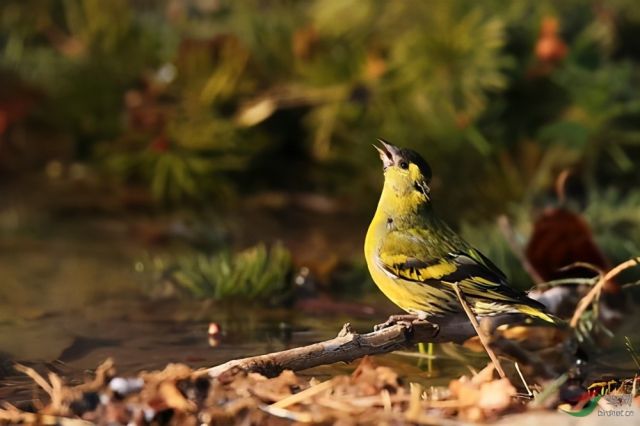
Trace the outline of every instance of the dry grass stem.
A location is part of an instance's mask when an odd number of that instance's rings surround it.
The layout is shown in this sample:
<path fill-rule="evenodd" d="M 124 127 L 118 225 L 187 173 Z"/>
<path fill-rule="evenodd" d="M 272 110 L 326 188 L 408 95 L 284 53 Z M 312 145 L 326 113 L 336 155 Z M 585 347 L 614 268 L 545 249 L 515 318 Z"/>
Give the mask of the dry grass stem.
<path fill-rule="evenodd" d="M 382 402 L 383 407 L 385 412 L 390 413 L 392 409 L 392 404 L 390 395 L 388 390 L 384 389 L 382 391 L 380 395 Z"/>
<path fill-rule="evenodd" d="M 333 385 L 333 380 L 328 380 L 319 384 L 308 388 L 302 391 L 297 393 L 271 404 L 272 407 L 285 408 L 303 401 L 308 398 L 332 387 Z"/>
<path fill-rule="evenodd" d="M 581 268 L 588 269 L 600 275 L 604 274 L 603 270 L 597 267 L 592 264 L 584 262 L 574 262 L 559 269 L 559 271 L 566 271 L 577 268 Z"/>
<path fill-rule="evenodd" d="M 261 405 L 260 409 L 274 416 L 302 423 L 309 423 L 313 422 L 313 417 L 308 413 L 297 412 L 278 407 L 275 407 L 271 405 Z"/>
<path fill-rule="evenodd" d="M 413 421 L 418 418 L 419 418 L 422 410 L 422 387 L 420 384 L 412 382 L 410 385 L 410 396 L 409 407 L 405 415 L 406 419 L 409 421 Z"/>
<path fill-rule="evenodd" d="M 435 359 L 436 357 L 435 355 L 431 355 L 427 353 L 412 352 L 404 351 L 394 351 L 393 353 L 397 355 L 399 355 L 413 358 L 426 359 Z"/>
<path fill-rule="evenodd" d="M 612 279 L 624 270 L 637 265 L 640 263 L 640 256 L 626 261 L 618 265 L 605 274 L 601 276 L 598 282 L 593 287 L 580 301 L 571 319 L 570 323 L 571 327 L 576 327 L 582 315 L 588 307 L 600 293 L 605 283 Z"/>
<path fill-rule="evenodd" d="M 506 375 L 504 371 L 498 358 L 490 347 L 489 344 L 489 340 L 481 329 L 478 323 L 476 318 L 464 299 L 464 298 L 456 282 L 453 287 L 464 310 L 468 317 L 480 340 L 487 353 L 491 359 L 501 378 L 506 378 Z"/>
<path fill-rule="evenodd" d="M 514 365 L 517 372 L 527 392 L 527 396 L 529 397 L 533 397 L 533 393 L 530 389 L 521 371 L 518 363 L 516 362 L 515 361 Z"/>
<path fill-rule="evenodd" d="M 54 393 L 53 388 L 40 374 L 33 369 L 29 367 L 25 366 L 21 364 L 15 364 L 14 367 L 16 370 L 28 376 L 39 386 L 52 398 Z"/>

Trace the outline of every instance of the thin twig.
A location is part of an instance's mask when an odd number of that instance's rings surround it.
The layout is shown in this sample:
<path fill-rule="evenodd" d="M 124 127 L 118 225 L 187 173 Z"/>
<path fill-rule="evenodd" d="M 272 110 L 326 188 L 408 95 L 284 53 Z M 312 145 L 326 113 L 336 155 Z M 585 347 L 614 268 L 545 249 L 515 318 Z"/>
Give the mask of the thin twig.
<path fill-rule="evenodd" d="M 527 392 L 527 396 L 530 398 L 533 397 L 533 393 L 530 389 L 519 367 L 519 366 L 518 362 L 515 362 L 514 365 L 517 372 L 521 380 L 524 385 Z"/>
<path fill-rule="evenodd" d="M 552 287 L 562 285 L 584 285 L 593 286 L 598 280 L 598 276 L 594 276 L 593 278 L 570 278 L 554 280 L 544 282 L 538 287 Z"/>
<path fill-rule="evenodd" d="M 600 268 L 592 264 L 586 262 L 582 262 L 578 261 L 580 262 L 576 262 L 566 265 L 559 269 L 560 272 L 568 271 L 573 269 L 580 268 L 588 269 L 594 272 L 599 275 L 605 274 L 604 273 L 604 271 Z"/>
<path fill-rule="evenodd" d="M 478 323 L 476 318 L 469 307 L 464 299 L 462 294 L 459 288 L 457 283 L 453 283 L 453 287 L 463 308 L 476 332 L 481 342 L 492 361 L 501 378 L 506 378 L 506 375 L 504 371 L 498 358 L 492 350 L 491 351 L 489 340 L 481 329 Z"/>
<path fill-rule="evenodd" d="M 278 417 L 302 423 L 309 423 L 313 422 L 313 418 L 310 413 L 301 412 L 297 412 L 278 407 L 274 407 L 271 405 L 262 405 L 258 407 L 267 413 L 272 415 Z"/>
<path fill-rule="evenodd" d="M 237 359 L 209 368 L 199 370 L 193 373 L 194 378 L 205 375 L 215 378 L 234 374 L 238 372 L 257 372 L 267 376 L 275 376 L 284 370 L 298 371 L 339 362 L 349 362 L 367 355 L 375 355 L 405 350 L 419 342 L 445 343 L 450 342 L 461 344 L 478 334 L 478 324 L 474 316 L 471 323 L 467 311 L 442 319 L 435 319 L 431 322 L 398 323 L 366 334 L 358 334 L 347 323 L 335 338 L 301 347 L 292 348 L 283 351 Z M 510 313 L 486 318 L 490 323 L 490 329 L 496 329 L 502 325 L 522 323 L 522 317 Z"/>
<path fill-rule="evenodd" d="M 53 398 L 53 387 L 37 372 L 33 368 L 25 366 L 21 364 L 15 363 L 14 367 L 17 371 L 21 372 L 28 376 L 37 384 L 48 394 L 50 398 Z"/>
<path fill-rule="evenodd" d="M 270 405 L 272 407 L 285 408 L 303 401 L 308 398 L 332 387 L 334 383 L 331 379 L 326 381 L 310 387 L 302 391 L 282 399 Z"/>
<path fill-rule="evenodd" d="M 414 352 L 404 351 L 394 351 L 393 354 L 403 356 L 421 359 L 434 359 L 437 357 L 434 355 L 430 355 L 427 353 Z"/>
<path fill-rule="evenodd" d="M 456 323 L 439 325 L 427 323 L 412 325 L 398 324 L 366 334 L 359 334 L 352 330 L 349 324 L 345 324 L 338 336 L 332 339 L 302 347 L 294 348 L 278 352 L 235 360 L 198 372 L 197 374 L 207 374 L 212 377 L 217 377 L 235 371 L 250 371 L 259 372 L 266 375 L 276 375 L 281 371 L 286 369 L 297 371 L 338 362 L 349 362 L 367 355 L 383 354 L 406 348 L 414 344 L 418 341 L 435 341 L 439 342 L 448 341 L 462 342 L 472 336 L 473 330 L 468 330 Z"/>
<path fill-rule="evenodd" d="M 580 301 L 570 322 L 571 327 L 576 327 L 582 315 L 587 308 L 600 293 L 605 283 L 613 278 L 624 270 L 637 265 L 640 263 L 640 256 L 626 261 L 618 265 L 605 274 L 601 276 L 599 280 L 591 289 Z"/>

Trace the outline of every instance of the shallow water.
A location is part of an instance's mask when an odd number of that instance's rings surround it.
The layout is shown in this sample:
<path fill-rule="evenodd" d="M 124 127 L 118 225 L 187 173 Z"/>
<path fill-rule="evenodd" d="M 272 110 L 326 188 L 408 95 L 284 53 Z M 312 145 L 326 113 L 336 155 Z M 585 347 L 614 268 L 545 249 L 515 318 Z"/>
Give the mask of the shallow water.
<path fill-rule="evenodd" d="M 358 331 L 365 332 L 386 317 L 356 318 L 334 314 L 313 316 L 293 309 L 267 309 L 240 303 L 232 304 L 179 298 L 153 297 L 151 276 L 135 272 L 134 264 L 151 251 L 165 249 L 149 247 L 149 243 L 133 238 L 127 221 L 99 219 L 92 221 L 63 220 L 57 226 L 21 227 L 15 232 L 0 233 L 0 398 L 28 408 L 35 398 L 41 397 L 31 379 L 12 370 L 12 362 L 18 362 L 32 366 L 41 372 L 55 371 L 68 382 L 77 382 L 108 357 L 114 357 L 119 374 L 131 374 L 143 370 L 161 369 L 169 362 L 185 363 L 193 367 L 213 366 L 231 359 L 280 350 L 332 338 L 345 322 L 351 322 Z M 439 347 L 432 363 L 396 354 L 376 358 L 378 362 L 391 366 L 403 376 L 428 386 L 446 385 L 451 379 L 470 372 L 468 367 L 481 368 L 486 362 L 485 356 L 458 349 L 454 354 Z M 355 365 L 337 364 L 310 369 L 303 374 L 324 377 L 352 371 Z M 630 357 L 623 351 L 609 351 L 602 360 L 604 370 L 609 366 L 632 366 Z M 206 330 L 212 321 L 221 326 L 222 339 L 214 348 L 210 344 Z M 623 332 L 636 332 L 639 328 L 628 323 Z"/>
<path fill-rule="evenodd" d="M 6 234 L 0 238 L 0 342 L 2 366 L 0 370 L 0 398 L 22 405 L 28 405 L 34 397 L 34 386 L 30 379 L 11 370 L 11 363 L 18 362 L 32 366 L 41 372 L 55 371 L 71 382 L 80 381 L 86 373 L 108 357 L 114 357 L 119 374 L 132 374 L 141 370 L 161 369 L 169 362 L 185 363 L 193 367 L 213 366 L 231 359 L 275 351 L 335 337 L 344 322 L 352 322 L 358 331 L 369 331 L 378 318 L 355 320 L 346 315 L 311 316 L 293 309 L 267 309 L 240 303 L 233 304 L 178 298 L 153 298 L 150 275 L 134 272 L 135 261 L 148 253 L 149 247 L 129 238 L 127 230 L 116 223 L 65 224 L 45 233 L 37 231 Z M 380 359 L 407 373 L 427 377 L 417 365 L 416 359 L 391 355 Z M 468 371 L 460 362 L 437 361 L 430 375 L 444 377 Z M 354 365 L 336 365 L 309 370 L 308 375 L 327 376 L 354 369 Z M 221 339 L 214 348 L 210 344 L 206 330 L 212 321 L 222 329 Z"/>

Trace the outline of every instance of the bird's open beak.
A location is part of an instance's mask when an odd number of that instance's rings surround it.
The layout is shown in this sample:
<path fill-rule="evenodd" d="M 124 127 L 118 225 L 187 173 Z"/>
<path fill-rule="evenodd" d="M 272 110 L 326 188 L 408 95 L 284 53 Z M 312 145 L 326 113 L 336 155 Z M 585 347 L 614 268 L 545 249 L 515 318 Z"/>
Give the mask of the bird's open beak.
<path fill-rule="evenodd" d="M 398 153 L 399 149 L 382 139 L 378 137 L 378 141 L 382 146 L 373 145 L 378 152 L 383 163 L 384 170 L 385 169 L 393 164 L 395 155 Z"/>

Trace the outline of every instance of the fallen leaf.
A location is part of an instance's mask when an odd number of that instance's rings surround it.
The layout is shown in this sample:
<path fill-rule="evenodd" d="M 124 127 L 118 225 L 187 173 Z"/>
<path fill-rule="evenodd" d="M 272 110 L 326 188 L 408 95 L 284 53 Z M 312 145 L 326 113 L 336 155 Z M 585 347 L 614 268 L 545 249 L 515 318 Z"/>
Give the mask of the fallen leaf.
<path fill-rule="evenodd" d="M 508 379 L 504 378 L 504 379 L 495 380 L 490 382 L 483 383 L 480 388 L 480 397 L 478 401 L 478 406 L 484 410 L 497 411 L 503 411 L 511 405 L 513 400 L 512 398 L 516 393 L 516 389 L 513 387 Z"/>

